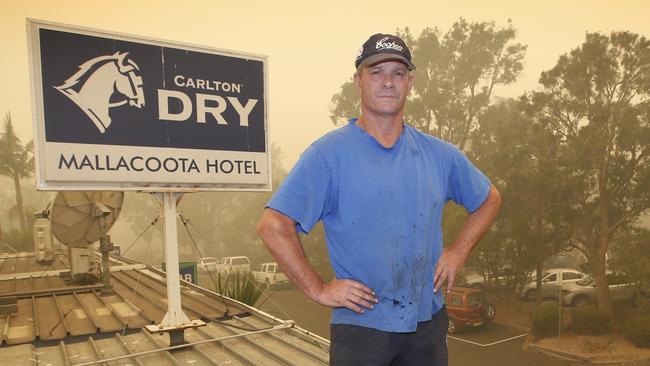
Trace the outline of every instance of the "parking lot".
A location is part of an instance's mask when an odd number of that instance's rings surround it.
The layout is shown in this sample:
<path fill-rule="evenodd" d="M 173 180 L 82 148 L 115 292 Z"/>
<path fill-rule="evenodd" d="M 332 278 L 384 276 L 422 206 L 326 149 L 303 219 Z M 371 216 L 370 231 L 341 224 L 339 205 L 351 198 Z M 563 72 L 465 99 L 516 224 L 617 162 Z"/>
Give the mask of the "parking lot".
<path fill-rule="evenodd" d="M 527 330 L 507 325 L 491 322 L 480 327 L 474 328 L 464 328 L 461 332 L 453 334 L 449 334 L 448 338 L 456 341 L 474 345 L 480 347 L 488 347 L 526 337 L 529 334 Z"/>
<path fill-rule="evenodd" d="M 513 326 L 500 323 L 497 320 L 476 328 L 467 327 L 454 334 L 448 335 L 449 355 L 449 366 L 483 365 L 518 366 L 522 365 L 545 366 L 576 366 L 581 364 L 570 361 L 555 359 L 539 353 L 524 350 L 523 346 L 528 334 L 528 330 Z M 262 310 L 281 318 L 295 320 L 298 326 L 329 339 L 330 330 L 329 325 L 331 310 L 307 299 L 299 290 L 292 288 L 273 292 L 272 296 L 260 306 Z M 208 278 L 199 274 L 199 281 L 207 284 Z"/>
<path fill-rule="evenodd" d="M 581 364 L 568 361 L 555 359 L 535 352 L 530 352 L 523 349 L 523 344 L 527 336 L 527 330 L 516 327 L 495 322 L 491 322 L 483 326 L 474 328 L 466 328 L 455 334 L 448 336 L 449 354 L 449 366 L 485 365 L 516 366 L 526 365 L 541 366 L 576 366 Z M 273 296 L 262 305 L 261 309 L 282 318 L 290 318 L 296 321 L 298 325 L 324 337 L 329 338 L 329 328 L 330 310 L 307 299 L 296 288 L 275 292 Z"/>

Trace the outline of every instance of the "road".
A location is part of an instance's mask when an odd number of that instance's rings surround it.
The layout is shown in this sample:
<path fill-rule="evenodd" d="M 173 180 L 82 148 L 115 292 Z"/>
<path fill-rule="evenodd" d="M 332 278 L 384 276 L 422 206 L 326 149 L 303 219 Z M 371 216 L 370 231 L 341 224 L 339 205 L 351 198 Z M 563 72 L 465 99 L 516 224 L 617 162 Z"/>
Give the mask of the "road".
<path fill-rule="evenodd" d="M 470 329 L 464 329 L 462 332 L 448 336 L 449 352 L 449 366 L 497 365 L 502 366 L 572 366 L 585 365 L 582 363 L 556 359 L 536 352 L 523 350 L 523 344 L 526 338 L 526 331 L 510 326 L 497 323 L 490 323 L 481 327 Z M 298 326 L 329 339 L 329 325 L 331 310 L 312 301 L 307 299 L 301 292 L 294 288 L 281 290 L 273 291 L 269 298 L 262 297 L 258 306 L 264 311 L 283 319 L 293 319 Z M 210 279 L 199 276 L 200 283 Z M 649 362 L 638 366 L 650 366 Z"/>
<path fill-rule="evenodd" d="M 525 337 L 525 331 L 505 325 L 492 323 L 480 328 L 465 330 L 459 334 L 450 335 L 448 339 L 449 349 L 449 366 L 497 365 L 502 366 L 519 366 L 523 365 L 538 366 L 576 366 L 585 364 L 555 359 L 538 353 L 526 351 L 522 348 Z M 308 300 L 302 293 L 295 289 L 274 292 L 269 300 L 262 304 L 261 309 L 281 318 L 292 318 L 299 326 L 329 339 L 329 322 L 331 311 L 327 308 Z"/>

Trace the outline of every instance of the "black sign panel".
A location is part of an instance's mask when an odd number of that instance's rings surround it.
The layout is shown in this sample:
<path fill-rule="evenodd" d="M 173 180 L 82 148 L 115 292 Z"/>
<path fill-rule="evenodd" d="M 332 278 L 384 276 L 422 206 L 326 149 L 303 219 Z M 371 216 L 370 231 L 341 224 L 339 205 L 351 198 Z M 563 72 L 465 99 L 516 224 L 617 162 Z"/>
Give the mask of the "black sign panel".
<path fill-rule="evenodd" d="M 45 140 L 51 142 L 80 143 L 261 152 L 265 152 L 263 65 L 261 61 L 205 53 L 40 28 L 41 58 L 48 61 L 42 65 L 42 77 L 45 119 Z M 130 72 L 141 81 L 142 106 L 129 105 L 129 88 L 133 88 Z M 84 93 L 96 93 L 85 103 L 75 103 L 62 88 L 72 76 L 68 89 L 82 100 Z M 177 97 L 165 97 L 168 106 L 161 112 L 160 90 L 185 94 L 184 101 Z M 255 103 L 248 114 L 247 126 L 241 124 L 239 112 L 248 103 Z M 99 126 L 105 127 L 103 132 L 92 119 L 93 115 L 98 116 Z M 176 120 L 165 120 L 165 113 L 176 116 Z M 120 63 L 131 71 L 120 73 Z M 125 100 L 124 104 L 111 106 Z"/>
<path fill-rule="evenodd" d="M 266 57 L 137 37 L 43 22 L 28 20 L 28 32 L 34 96 L 35 145 L 37 189 L 70 189 L 175 190 L 269 190 L 271 181 L 268 149 L 267 112 Z"/>

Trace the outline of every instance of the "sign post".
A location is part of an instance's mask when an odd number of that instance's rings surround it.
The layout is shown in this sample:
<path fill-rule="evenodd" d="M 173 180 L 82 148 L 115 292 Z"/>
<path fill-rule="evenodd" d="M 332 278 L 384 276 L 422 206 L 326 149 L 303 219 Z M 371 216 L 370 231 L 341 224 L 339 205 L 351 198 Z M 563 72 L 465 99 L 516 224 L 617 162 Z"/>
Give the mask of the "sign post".
<path fill-rule="evenodd" d="M 159 325 L 146 327 L 152 332 L 169 331 L 171 344 L 183 343 L 183 329 L 204 324 L 200 320 L 190 321 L 181 309 L 176 222 L 176 200 L 183 192 L 206 191 L 270 191 L 271 176 L 267 121 L 268 106 L 267 57 L 224 50 L 33 20 L 28 20 L 28 45 L 32 85 L 35 140 L 35 174 L 38 190 L 127 190 L 153 192 L 161 199 L 165 225 L 165 259 L 167 266 L 168 311 Z"/>
<path fill-rule="evenodd" d="M 155 194 L 162 200 L 164 222 L 164 250 L 166 270 L 167 297 L 168 309 L 159 325 L 148 325 L 144 328 L 153 333 L 158 332 L 169 332 L 170 336 L 170 344 L 181 344 L 184 342 L 183 329 L 206 325 L 202 320 L 195 320 L 191 321 L 183 311 L 181 305 L 181 297 L 179 277 L 175 274 L 179 274 L 178 251 L 178 243 L 176 219 L 177 214 L 176 209 L 176 203 L 183 193 L 164 192 Z"/>

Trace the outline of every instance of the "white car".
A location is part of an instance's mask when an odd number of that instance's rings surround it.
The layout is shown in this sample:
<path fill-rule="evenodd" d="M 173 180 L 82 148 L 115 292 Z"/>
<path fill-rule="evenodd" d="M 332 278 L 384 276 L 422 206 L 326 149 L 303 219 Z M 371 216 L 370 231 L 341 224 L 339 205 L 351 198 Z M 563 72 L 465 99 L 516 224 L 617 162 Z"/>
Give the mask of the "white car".
<path fill-rule="evenodd" d="M 223 257 L 217 265 L 216 263 L 216 271 L 220 273 L 247 272 L 251 271 L 249 258 L 245 256 L 232 256 L 230 257 Z"/>
<path fill-rule="evenodd" d="M 464 286 L 479 289 L 484 289 L 485 287 L 485 278 L 481 275 L 475 272 L 471 272 L 467 274 L 461 279 L 464 280 L 461 284 Z"/>
<path fill-rule="evenodd" d="M 199 270 L 204 271 L 212 271 L 216 270 L 216 266 L 219 262 L 217 258 L 215 257 L 204 257 L 199 264 Z"/>
<path fill-rule="evenodd" d="M 557 298 L 559 287 L 561 282 L 563 287 L 568 286 L 583 279 L 586 275 L 578 270 L 567 268 L 555 268 L 546 270 L 542 275 L 542 281 L 541 288 L 542 298 Z M 533 277 L 533 281 L 524 286 L 520 294 L 520 297 L 527 300 L 535 300 L 537 293 L 537 285 L 535 277 Z"/>
<path fill-rule="evenodd" d="M 267 282 L 271 286 L 288 284 L 289 282 L 288 278 L 282 271 L 279 266 L 276 262 L 261 263 L 258 271 L 252 271 L 253 276 L 257 282 Z"/>

